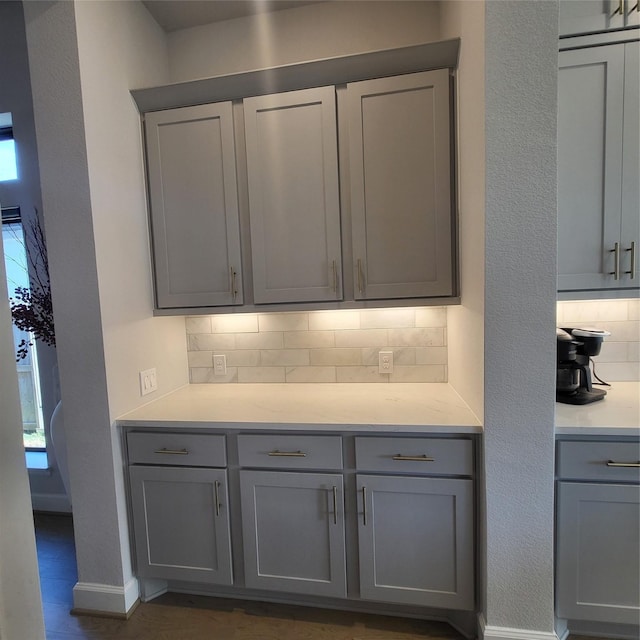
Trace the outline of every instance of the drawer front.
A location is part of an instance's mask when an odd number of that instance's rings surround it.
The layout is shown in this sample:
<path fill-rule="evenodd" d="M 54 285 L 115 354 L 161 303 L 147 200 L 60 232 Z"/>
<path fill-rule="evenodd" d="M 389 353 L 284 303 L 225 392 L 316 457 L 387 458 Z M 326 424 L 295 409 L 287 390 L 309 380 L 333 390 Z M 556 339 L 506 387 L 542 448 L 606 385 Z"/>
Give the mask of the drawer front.
<path fill-rule="evenodd" d="M 321 469 L 338 470 L 342 469 L 342 442 L 340 436 L 287 435 L 239 435 L 238 440 L 239 465 L 246 467 L 292 469 Z"/>
<path fill-rule="evenodd" d="M 361 471 L 375 471 L 433 475 L 473 475 L 473 448 L 471 440 L 459 440 L 436 438 L 360 437 L 356 437 L 355 444 L 357 469 Z"/>
<path fill-rule="evenodd" d="M 559 441 L 558 446 L 558 477 L 563 479 L 586 480 L 596 480 L 616 482 L 640 482 L 640 443 L 626 442 L 599 442 Z"/>
<path fill-rule="evenodd" d="M 226 460 L 225 435 L 178 433 L 149 433 L 133 432 L 127 434 L 128 459 L 130 464 L 154 464 L 168 466 L 221 467 L 226 466 Z"/>

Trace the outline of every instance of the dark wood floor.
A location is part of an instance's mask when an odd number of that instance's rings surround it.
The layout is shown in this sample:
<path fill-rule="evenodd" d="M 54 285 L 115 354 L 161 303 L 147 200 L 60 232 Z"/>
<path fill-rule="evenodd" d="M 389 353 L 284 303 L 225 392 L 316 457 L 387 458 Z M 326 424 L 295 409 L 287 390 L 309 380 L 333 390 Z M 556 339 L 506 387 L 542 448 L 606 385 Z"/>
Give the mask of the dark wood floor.
<path fill-rule="evenodd" d="M 462 636 L 447 624 L 289 606 L 173 594 L 167 594 L 151 602 L 139 605 L 128 621 L 96 617 L 71 615 L 73 587 L 77 580 L 72 524 L 70 516 L 35 514 L 36 536 L 47 640 L 250 640 L 463 640 Z"/>

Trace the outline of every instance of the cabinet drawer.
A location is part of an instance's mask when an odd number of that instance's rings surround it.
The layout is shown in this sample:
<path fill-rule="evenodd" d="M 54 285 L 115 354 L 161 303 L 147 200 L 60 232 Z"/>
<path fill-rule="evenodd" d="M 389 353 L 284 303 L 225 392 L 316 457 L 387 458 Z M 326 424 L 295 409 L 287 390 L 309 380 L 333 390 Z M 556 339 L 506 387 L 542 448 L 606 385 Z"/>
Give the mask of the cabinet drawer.
<path fill-rule="evenodd" d="M 356 437 L 355 441 L 356 459 L 356 466 L 358 470 L 378 471 L 400 473 L 451 475 L 473 475 L 473 449 L 471 440 L 459 440 L 436 438 Z"/>
<path fill-rule="evenodd" d="M 297 469 L 342 469 L 342 444 L 340 436 L 322 436 L 288 435 L 239 435 L 238 440 L 239 465 L 247 467 Z"/>
<path fill-rule="evenodd" d="M 588 480 L 599 480 L 617 482 L 640 482 L 640 449 L 640 443 L 626 442 L 579 442 L 559 441 L 558 446 L 558 477 L 563 479 Z"/>
<path fill-rule="evenodd" d="M 167 466 L 223 467 L 226 463 L 225 435 L 177 433 L 148 433 L 132 432 L 127 435 L 128 458 L 130 464 L 157 464 Z"/>

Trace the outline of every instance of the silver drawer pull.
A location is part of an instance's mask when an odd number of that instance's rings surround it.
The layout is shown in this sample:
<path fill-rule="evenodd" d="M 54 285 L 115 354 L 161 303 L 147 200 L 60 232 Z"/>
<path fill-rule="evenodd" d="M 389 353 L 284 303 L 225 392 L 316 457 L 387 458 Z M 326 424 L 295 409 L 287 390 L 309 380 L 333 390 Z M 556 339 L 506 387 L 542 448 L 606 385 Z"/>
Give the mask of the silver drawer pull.
<path fill-rule="evenodd" d="M 160 449 L 155 451 L 156 454 L 177 455 L 188 455 L 189 453 L 188 449 L 173 450 L 165 448 Z"/>
<path fill-rule="evenodd" d="M 617 462 L 610 460 L 605 464 L 609 467 L 614 467 L 635 468 L 640 468 L 640 461 L 634 462 Z"/>
<path fill-rule="evenodd" d="M 425 454 L 420 456 L 409 456 L 398 454 L 392 457 L 393 460 L 404 461 L 410 461 L 431 462 L 435 462 L 435 458 L 429 457 Z"/>
<path fill-rule="evenodd" d="M 216 480 L 214 484 L 214 489 L 215 497 L 214 495 L 215 503 L 215 513 L 216 517 L 220 517 L 220 509 L 221 507 L 219 494 L 221 482 Z"/>
<path fill-rule="evenodd" d="M 306 457 L 306 453 L 300 451 L 290 452 L 282 452 L 278 450 L 275 450 L 268 453 L 268 456 L 277 457 Z"/>

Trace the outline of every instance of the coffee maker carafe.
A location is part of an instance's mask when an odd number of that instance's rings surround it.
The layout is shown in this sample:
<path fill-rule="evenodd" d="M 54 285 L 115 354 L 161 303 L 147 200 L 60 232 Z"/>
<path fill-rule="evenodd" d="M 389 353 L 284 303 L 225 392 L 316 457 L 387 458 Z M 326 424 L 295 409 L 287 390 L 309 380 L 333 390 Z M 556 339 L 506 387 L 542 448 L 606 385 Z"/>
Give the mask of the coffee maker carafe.
<path fill-rule="evenodd" d="M 606 394 L 605 390 L 593 388 L 592 377 L 590 366 L 590 358 L 599 354 L 604 337 L 610 335 L 609 331 L 587 328 L 557 328 L 557 369 L 556 400 L 563 403 L 579 405 L 587 404 L 603 399 Z"/>

